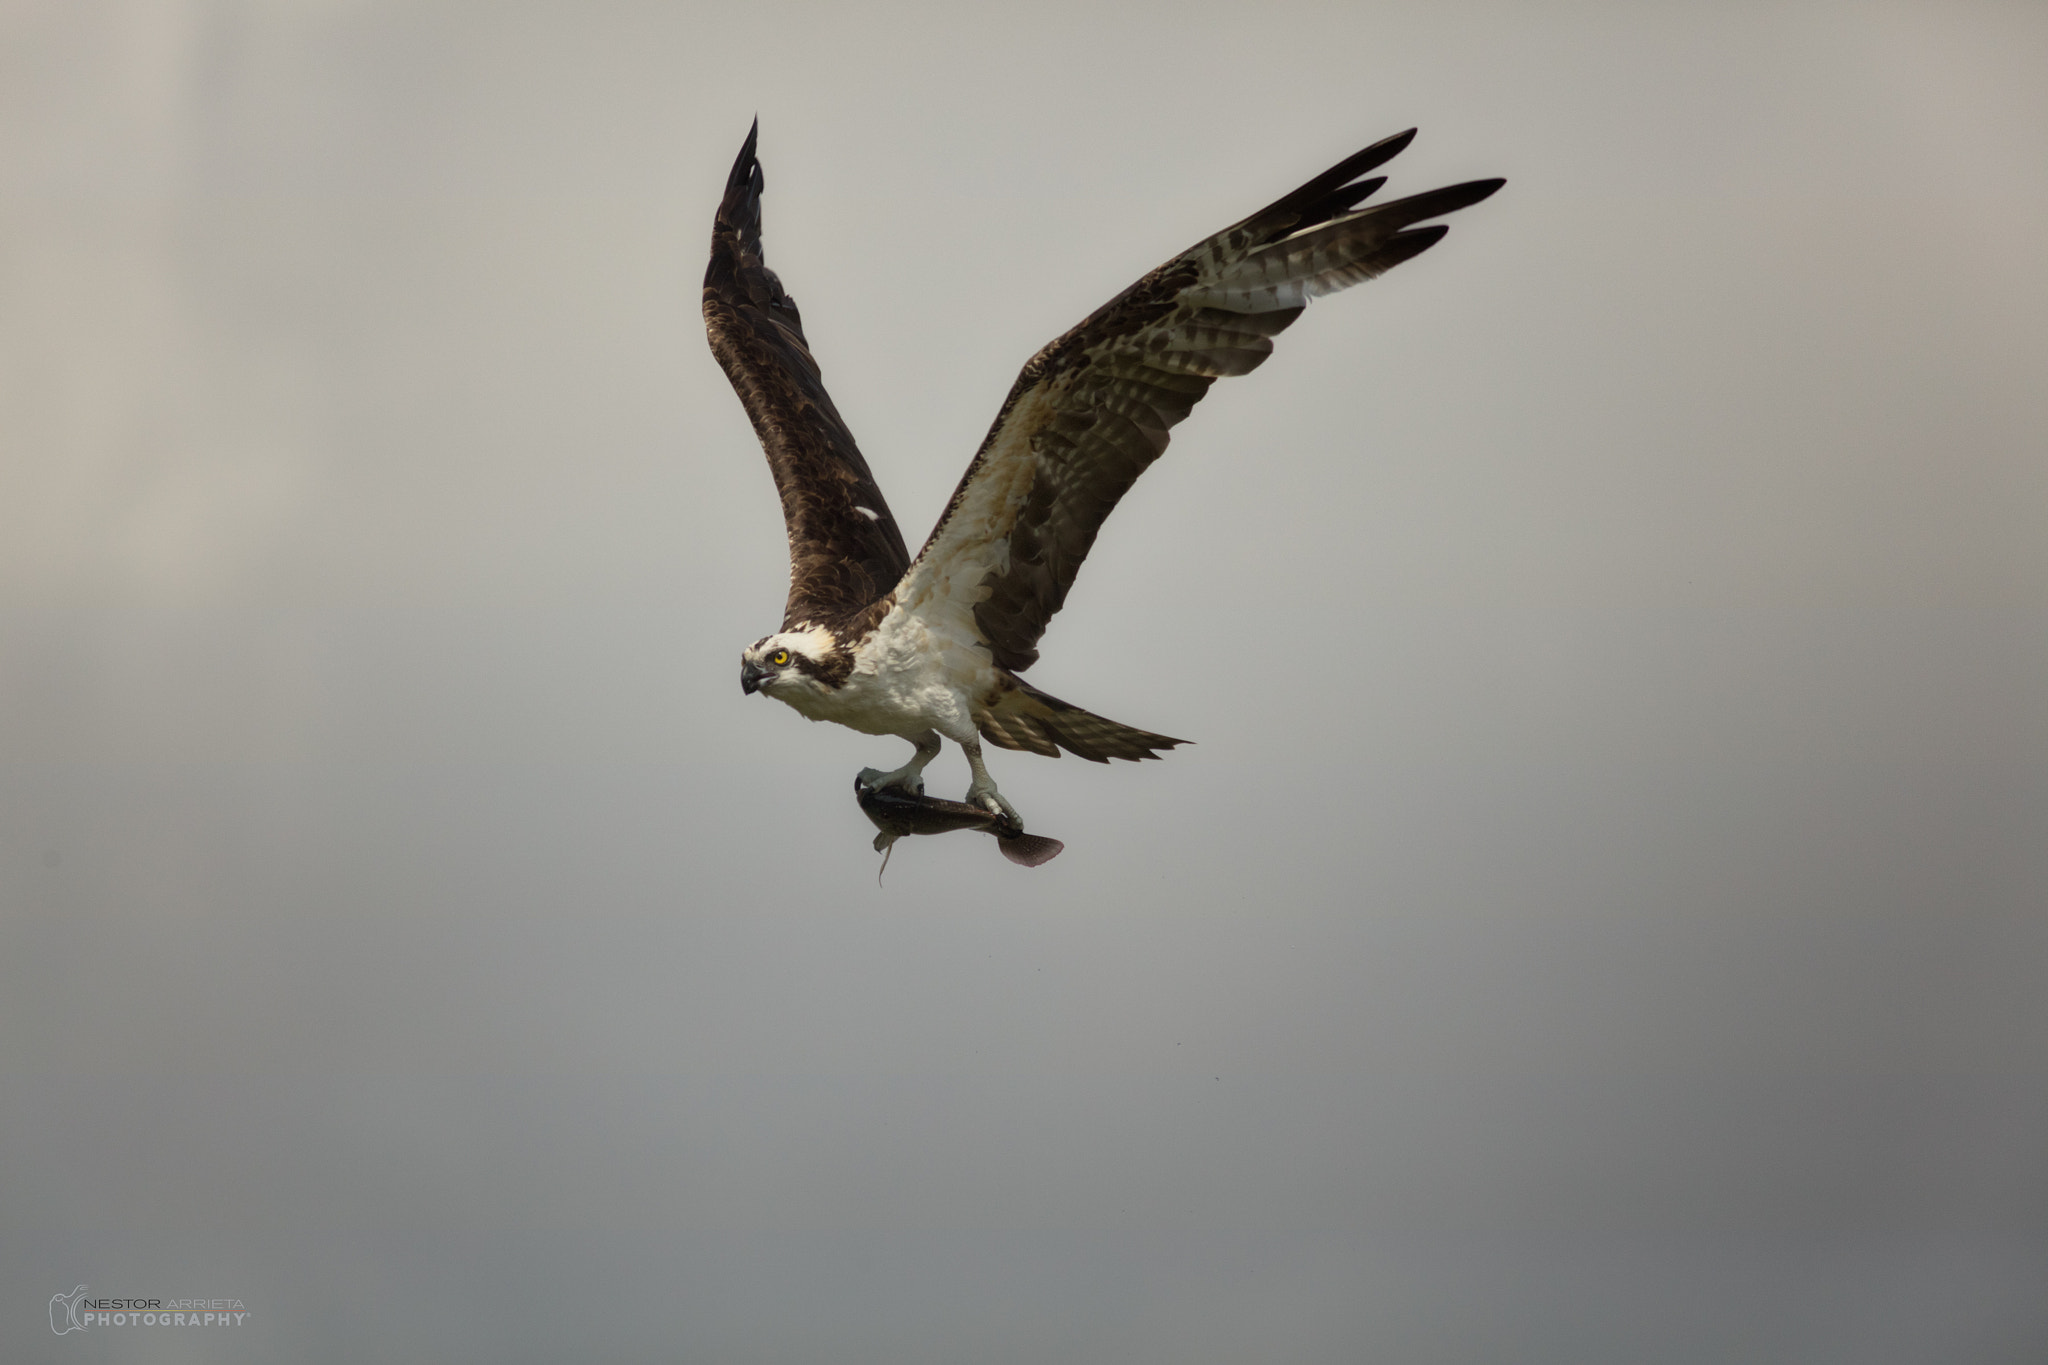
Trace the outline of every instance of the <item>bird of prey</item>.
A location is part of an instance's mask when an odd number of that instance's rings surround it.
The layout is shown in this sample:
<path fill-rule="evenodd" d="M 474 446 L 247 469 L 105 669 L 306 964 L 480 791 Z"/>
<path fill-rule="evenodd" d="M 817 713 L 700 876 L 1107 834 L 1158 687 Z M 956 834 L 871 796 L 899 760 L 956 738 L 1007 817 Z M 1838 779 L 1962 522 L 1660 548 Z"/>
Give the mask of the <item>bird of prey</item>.
<path fill-rule="evenodd" d="M 1039 657 L 1037 646 L 1108 515 L 1216 378 L 1252 371 L 1312 299 L 1368 280 L 1432 247 L 1449 229 L 1423 223 L 1484 200 L 1505 182 L 1487 178 L 1360 208 L 1385 179 L 1365 176 L 1409 146 L 1413 128 L 1362 149 L 1268 206 L 1167 260 L 1028 361 L 922 549 L 913 560 L 867 463 L 825 389 L 794 302 L 762 258 L 758 120 L 735 161 L 717 212 L 702 301 L 711 349 L 742 401 L 765 450 L 784 513 L 792 568 L 782 627 L 742 651 L 741 687 L 785 703 L 808 718 L 908 740 L 915 751 L 901 768 L 860 774 L 868 788 L 922 793 L 922 771 L 949 738 L 963 749 L 972 777 L 965 799 L 1023 825 L 986 770 L 981 743 L 1055 757 L 1063 750 L 1093 761 L 1152 759 L 1183 741 L 1105 719 L 1034 688 L 1020 677 Z"/>

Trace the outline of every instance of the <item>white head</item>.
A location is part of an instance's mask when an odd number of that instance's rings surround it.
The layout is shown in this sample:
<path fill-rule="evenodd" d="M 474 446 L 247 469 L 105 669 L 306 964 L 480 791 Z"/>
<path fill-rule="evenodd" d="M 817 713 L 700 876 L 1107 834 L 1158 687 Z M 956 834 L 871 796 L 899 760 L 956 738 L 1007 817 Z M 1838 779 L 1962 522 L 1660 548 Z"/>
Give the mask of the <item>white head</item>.
<path fill-rule="evenodd" d="M 762 692 L 779 700 L 794 701 L 808 694 L 821 694 L 839 689 L 851 669 L 851 660 L 840 651 L 831 632 L 821 627 L 778 632 L 754 643 L 742 652 L 742 687 L 744 693 Z"/>

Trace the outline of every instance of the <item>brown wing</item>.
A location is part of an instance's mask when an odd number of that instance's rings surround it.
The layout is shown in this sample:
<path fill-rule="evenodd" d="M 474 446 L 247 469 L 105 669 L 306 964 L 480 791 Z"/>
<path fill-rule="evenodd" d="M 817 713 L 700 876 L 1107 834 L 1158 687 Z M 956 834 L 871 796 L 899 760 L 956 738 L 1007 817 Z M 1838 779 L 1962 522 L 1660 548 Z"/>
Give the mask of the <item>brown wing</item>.
<path fill-rule="evenodd" d="M 762 258 L 759 201 L 765 183 L 755 155 L 757 123 L 735 161 L 716 219 L 702 302 L 711 349 L 744 404 L 767 456 L 784 511 L 791 561 L 791 581 L 783 629 L 840 621 L 894 588 L 910 562 L 902 535 L 852 435 L 830 399 L 804 337 L 797 308 Z"/>
<path fill-rule="evenodd" d="M 1370 279 L 1429 248 L 1449 229 L 1412 225 L 1479 202 L 1505 183 L 1496 179 L 1456 185 L 1361 210 L 1354 208 L 1385 181 L 1356 179 L 1407 147 L 1412 129 L 1357 153 L 1268 207 L 1165 263 L 1039 353 L 1024 368 L 985 440 L 897 595 L 897 609 L 928 615 L 986 640 L 998 665 L 1018 673 L 1037 660 L 1037 642 L 1060 607 L 1105 518 L 1144 469 L 1167 447 L 1169 429 L 1184 418 L 1217 377 L 1248 373 L 1272 353 L 1271 338 L 1293 322 L 1312 298 Z"/>

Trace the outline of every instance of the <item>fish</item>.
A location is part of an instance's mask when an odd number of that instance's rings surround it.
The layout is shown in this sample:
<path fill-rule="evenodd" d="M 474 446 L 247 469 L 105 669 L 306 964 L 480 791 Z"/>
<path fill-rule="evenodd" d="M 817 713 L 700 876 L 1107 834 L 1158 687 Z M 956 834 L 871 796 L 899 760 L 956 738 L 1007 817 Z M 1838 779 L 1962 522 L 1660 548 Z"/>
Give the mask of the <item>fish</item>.
<path fill-rule="evenodd" d="M 883 855 L 883 872 L 895 842 L 906 835 L 931 835 L 963 830 L 985 832 L 996 836 L 1001 853 L 1012 862 L 1028 867 L 1037 867 L 1057 856 L 1064 848 L 1062 841 L 1028 833 L 1007 816 L 980 806 L 924 795 L 921 784 L 915 793 L 901 788 L 875 788 L 856 776 L 855 793 L 862 810 L 879 831 L 872 846 Z"/>

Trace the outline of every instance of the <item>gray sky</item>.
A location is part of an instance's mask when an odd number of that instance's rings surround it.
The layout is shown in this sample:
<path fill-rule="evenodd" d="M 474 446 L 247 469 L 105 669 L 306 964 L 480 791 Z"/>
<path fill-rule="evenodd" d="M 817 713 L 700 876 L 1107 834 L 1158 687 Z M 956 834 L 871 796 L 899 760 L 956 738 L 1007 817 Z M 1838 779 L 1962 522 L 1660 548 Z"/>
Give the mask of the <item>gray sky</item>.
<path fill-rule="evenodd" d="M 2048 17 L 2038 6 L 738 6 L 17 1 L 0 8 L 0 1332 L 8 1360 L 1116 1362 L 2038 1362 L 2048 1348 L 2048 561 Z M 881 890 L 850 778 L 904 748 L 801 719 L 734 686 L 738 649 L 778 623 L 785 549 L 766 465 L 701 336 L 697 284 L 723 174 L 759 112 L 769 257 L 799 301 L 828 380 L 913 543 L 931 522 L 1024 358 L 1146 269 L 1379 136 L 1419 124 L 1388 193 L 1500 173 L 1511 182 L 1422 260 L 1310 310 L 1258 375 L 1219 386 L 1109 523 L 1031 679 L 1093 710 L 1198 742 L 1156 765 L 992 756 L 1004 792 L 1067 854 L 1027 872 L 967 835 L 901 845 Z M 239 1297 L 248 1326 L 50 1334 L 46 1300 L 81 1283 L 98 1297 Z M 947 795 L 967 782 L 952 750 L 930 774 Z"/>

